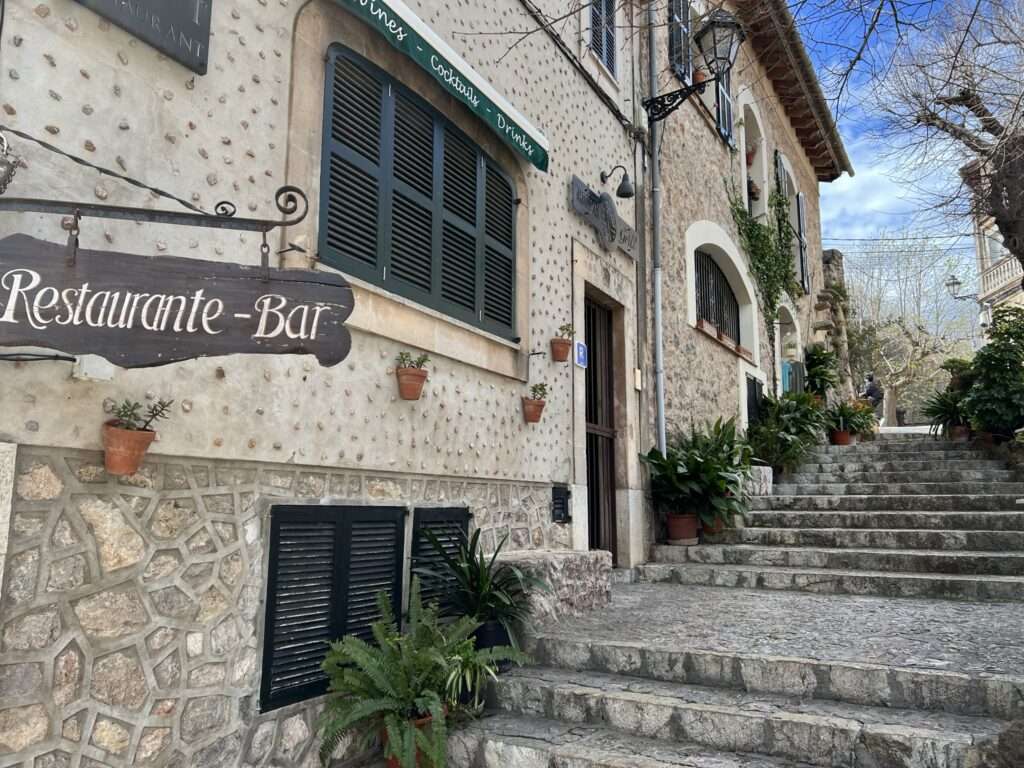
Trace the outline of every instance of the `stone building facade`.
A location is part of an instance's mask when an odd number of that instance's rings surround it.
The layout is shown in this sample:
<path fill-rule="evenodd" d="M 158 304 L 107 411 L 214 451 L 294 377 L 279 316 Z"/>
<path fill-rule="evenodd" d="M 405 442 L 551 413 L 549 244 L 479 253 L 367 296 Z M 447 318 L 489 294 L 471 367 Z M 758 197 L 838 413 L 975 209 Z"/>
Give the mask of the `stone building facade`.
<path fill-rule="evenodd" d="M 96 360 L 0 363 L 0 766 L 91 768 L 132 765 L 314 765 L 317 698 L 270 709 L 261 706 L 273 509 L 465 508 L 490 549 L 500 540 L 601 599 L 609 564 L 606 553 L 576 561 L 564 551 L 612 549 L 619 567 L 645 561 L 652 531 L 637 454 L 652 445 L 649 279 L 642 36 L 622 34 L 598 53 L 588 12 L 516 40 L 507 31 L 562 12 L 559 0 L 379 3 L 439 42 L 546 138 L 550 160 L 543 172 L 361 15 L 362 0 L 196 3 L 211 10 L 208 72 L 201 76 L 74 0 L 8 0 L 0 45 L 0 124 L 212 211 L 218 200 L 231 199 L 242 216 L 275 218 L 274 192 L 285 183 L 305 189 L 311 208 L 302 224 L 271 236 L 272 267 L 333 271 L 322 250 L 333 188 L 326 190 L 331 51 L 339 50 L 409 94 L 443 132 L 450 127 L 515 189 L 511 274 L 515 277 L 510 332 L 503 335 L 344 269 L 355 297 L 350 355 L 327 369 L 310 356 L 234 355 L 131 371 Z M 668 278 L 665 311 L 671 417 L 682 420 L 738 412 L 744 365 L 766 380 L 772 357 L 760 323 L 751 363 L 698 334 L 690 320 L 685 250 L 694 223 L 712 222 L 735 241 L 717 178 L 736 173 L 736 161 L 697 107 L 675 114 L 663 147 Z M 260 235 L 85 217 L 81 224 L 81 248 L 254 265 L 260 262 Z M 159 209 L 174 203 L 10 135 L 21 167 L 6 197 L 47 198 Z M 173 398 L 173 411 L 138 474 L 115 479 L 102 469 L 100 429 L 113 404 Z M 786 110 L 767 89 L 757 96 L 766 146 L 781 145 L 808 201 L 808 242 L 814 280 L 820 273 L 816 178 Z M 570 192 L 574 176 L 600 196 L 601 213 L 638 232 L 634 249 L 606 247 L 592 224 L 574 210 Z M 401 351 L 430 354 L 430 379 L 417 403 L 398 399 L 393 362 Z M 0 238 L 17 233 L 63 244 L 60 216 L 0 213 Z M 591 368 L 552 361 L 548 342 L 567 323 L 589 344 Z M 550 387 L 542 422 L 526 424 L 520 399 L 538 382 Z M 611 27 L 625 31 L 642 25 L 644 6 L 616 3 Z M 619 174 L 603 185 L 600 173 L 621 165 L 636 182 L 635 199 L 613 197 Z M 595 369 L 600 371 L 608 422 L 591 425 Z M 595 437 L 613 438 L 603 476 L 594 472 Z M 742 71 L 752 84 L 771 67 L 749 51 Z M 554 488 L 568 489 L 570 519 L 552 517 Z M 806 338 L 813 323 L 809 301 L 792 310 Z M 594 317 L 607 324 L 602 343 L 590 337 Z M 406 547 L 415 514 L 407 515 Z"/>

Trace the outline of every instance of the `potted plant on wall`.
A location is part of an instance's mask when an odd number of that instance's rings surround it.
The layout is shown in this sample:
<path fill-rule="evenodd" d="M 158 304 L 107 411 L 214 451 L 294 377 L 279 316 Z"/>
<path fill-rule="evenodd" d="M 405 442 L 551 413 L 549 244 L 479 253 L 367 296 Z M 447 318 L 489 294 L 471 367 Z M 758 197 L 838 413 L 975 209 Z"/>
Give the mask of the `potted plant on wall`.
<path fill-rule="evenodd" d="M 106 472 L 112 475 L 131 475 L 138 471 L 146 452 L 156 437 L 156 432 L 151 428 L 155 422 L 168 418 L 173 400 L 161 400 L 142 411 L 143 406 L 137 402 L 126 400 L 116 407 L 113 419 L 109 420 L 103 425 L 102 436 Z"/>
<path fill-rule="evenodd" d="M 734 418 L 724 422 L 720 419 L 704 431 L 691 430 L 690 434 L 675 434 L 669 439 L 665 455 L 655 448 L 640 458 L 650 469 L 652 500 L 657 510 L 665 517 L 670 544 L 692 545 L 697 543 L 698 525 L 708 534 L 717 533 L 747 509 L 746 480 L 750 472 L 751 448 L 737 432 Z"/>
<path fill-rule="evenodd" d="M 501 562 L 498 558 L 508 539 L 508 533 L 501 540 L 493 553 L 486 553 L 480 542 L 482 530 L 478 529 L 469 537 L 462 536 L 454 553 L 428 528 L 420 533 L 430 543 L 440 564 L 435 568 L 418 568 L 417 572 L 427 584 L 445 596 L 442 613 L 448 616 L 469 616 L 479 623 L 479 628 L 474 632 L 477 648 L 483 649 L 508 646 L 519 648 L 517 629 L 525 624 L 530 614 L 529 591 L 549 592 L 551 588 L 544 580 L 529 574 L 510 563 Z"/>
<path fill-rule="evenodd" d="M 426 353 L 415 357 L 407 351 L 403 351 L 398 354 L 395 361 L 399 392 L 401 399 L 413 401 L 420 399 L 424 384 L 428 377 L 428 370 L 424 367 L 430 359 Z"/>
<path fill-rule="evenodd" d="M 570 356 L 575 330 L 572 324 L 563 324 L 558 330 L 558 334 L 550 340 L 551 353 L 553 361 L 561 363 L 567 362 Z"/>
<path fill-rule="evenodd" d="M 522 397 L 522 403 L 524 418 L 527 423 L 538 423 L 541 419 L 542 413 L 546 404 L 546 397 L 548 393 L 548 386 L 544 383 L 538 383 L 531 387 L 529 397 Z"/>

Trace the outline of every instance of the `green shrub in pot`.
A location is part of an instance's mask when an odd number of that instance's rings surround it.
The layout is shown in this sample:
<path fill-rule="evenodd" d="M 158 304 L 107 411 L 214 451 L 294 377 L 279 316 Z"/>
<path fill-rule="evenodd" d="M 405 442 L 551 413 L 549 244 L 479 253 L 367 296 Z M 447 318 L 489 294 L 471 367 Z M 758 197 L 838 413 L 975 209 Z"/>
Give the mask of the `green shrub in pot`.
<path fill-rule="evenodd" d="M 747 438 L 755 458 L 771 467 L 777 474 L 793 470 L 803 462 L 810 450 L 824 439 L 825 419 L 824 410 L 813 395 L 806 393 L 787 393 L 778 398 L 767 396 L 762 401 L 757 422 L 748 429 Z"/>
<path fill-rule="evenodd" d="M 838 358 L 835 352 L 827 349 L 823 344 L 815 344 L 808 347 L 805 351 L 804 359 L 805 373 L 805 387 L 807 392 L 823 398 L 827 395 L 828 391 L 838 385 L 839 379 Z"/>
<path fill-rule="evenodd" d="M 963 406 L 972 425 L 979 431 L 1010 438 L 1018 428 L 1024 427 L 1024 307 L 1004 306 L 994 310 L 992 323 L 987 333 L 987 343 L 976 352 L 971 369 L 974 379 L 964 399 Z"/>
<path fill-rule="evenodd" d="M 859 415 L 853 405 L 844 401 L 840 401 L 830 406 L 826 411 L 826 423 L 829 434 L 830 442 L 834 445 L 848 445 L 852 434 L 854 434 L 853 427 Z"/>
<path fill-rule="evenodd" d="M 925 402 L 922 409 L 923 415 L 930 420 L 930 433 L 936 435 L 940 434 L 950 436 L 954 431 L 968 427 L 968 419 L 964 404 L 964 394 L 957 390 L 948 389 L 944 391 L 933 393 Z"/>

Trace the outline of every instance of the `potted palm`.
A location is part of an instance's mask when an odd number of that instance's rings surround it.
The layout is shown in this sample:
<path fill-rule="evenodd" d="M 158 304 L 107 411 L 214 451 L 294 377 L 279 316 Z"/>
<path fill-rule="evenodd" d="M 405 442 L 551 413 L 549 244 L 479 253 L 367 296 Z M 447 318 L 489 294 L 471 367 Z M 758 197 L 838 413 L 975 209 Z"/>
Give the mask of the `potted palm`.
<path fill-rule="evenodd" d="M 746 512 L 748 499 L 745 482 L 750 474 L 751 448 L 738 433 L 734 419 L 724 421 L 720 419 L 703 431 L 691 430 L 690 434 L 680 434 L 670 437 L 665 455 L 655 448 L 640 458 L 649 467 L 652 502 L 665 519 L 670 544 L 691 545 L 698 542 L 698 523 L 705 533 L 712 534 L 731 524 L 736 516 Z"/>
<path fill-rule="evenodd" d="M 454 552 L 445 546 L 431 530 L 425 529 L 420 533 L 429 543 L 437 556 L 438 568 L 418 568 L 417 572 L 427 584 L 435 586 L 446 597 L 441 611 L 447 616 L 469 616 L 480 624 L 474 634 L 478 649 L 509 646 L 519 648 L 516 630 L 526 622 L 530 614 L 529 591 L 550 591 L 550 586 L 543 580 L 525 572 L 510 563 L 501 562 L 498 558 L 508 539 L 507 533 L 501 540 L 492 554 L 486 554 L 481 544 L 481 530 L 477 529 L 472 535 L 459 540 Z"/>
<path fill-rule="evenodd" d="M 168 418 L 173 400 L 161 400 L 150 405 L 143 413 L 141 404 L 127 399 L 115 408 L 113 419 L 109 420 L 103 425 L 102 434 L 105 467 L 108 474 L 121 476 L 134 474 L 139 468 L 146 452 L 156 437 L 156 433 L 152 428 L 155 422 Z"/>
<path fill-rule="evenodd" d="M 407 351 L 402 351 L 397 356 L 395 362 L 396 367 L 395 371 L 398 382 L 400 398 L 404 400 L 414 401 L 420 399 L 423 387 L 428 377 L 428 370 L 424 367 L 430 359 L 426 353 L 415 357 Z"/>
<path fill-rule="evenodd" d="M 970 436 L 970 430 L 968 418 L 963 406 L 964 394 L 960 391 L 951 389 L 940 392 L 936 392 L 927 399 L 923 406 L 923 413 L 930 422 L 930 432 L 935 435 L 942 434 L 952 441 L 967 441 Z"/>
<path fill-rule="evenodd" d="M 542 414 L 546 403 L 545 399 L 548 393 L 548 386 L 544 383 L 539 383 L 532 386 L 530 392 L 530 397 L 522 397 L 522 403 L 524 418 L 527 423 L 538 423 L 541 419 Z"/>
<path fill-rule="evenodd" d="M 378 609 L 381 619 L 373 624 L 374 645 L 350 635 L 332 644 L 321 667 L 329 678 L 328 701 L 317 725 L 322 739 L 319 754 L 322 765 L 328 765 L 336 749 L 349 732 L 356 731 L 367 750 L 379 739 L 389 768 L 442 768 L 446 765 L 447 717 L 458 706 L 468 685 L 474 702 L 481 700 L 479 687 L 495 674 L 496 661 L 516 654 L 509 649 L 476 650 L 471 636 L 479 624 L 469 617 L 446 623 L 440 622 L 436 605 L 423 606 L 418 578 L 412 580 L 409 610 L 404 632 L 400 632 L 387 593 L 378 595 Z"/>
<path fill-rule="evenodd" d="M 553 361 L 561 363 L 567 362 L 570 356 L 575 330 L 572 324 L 563 324 L 558 330 L 558 334 L 550 340 L 551 353 Z"/>

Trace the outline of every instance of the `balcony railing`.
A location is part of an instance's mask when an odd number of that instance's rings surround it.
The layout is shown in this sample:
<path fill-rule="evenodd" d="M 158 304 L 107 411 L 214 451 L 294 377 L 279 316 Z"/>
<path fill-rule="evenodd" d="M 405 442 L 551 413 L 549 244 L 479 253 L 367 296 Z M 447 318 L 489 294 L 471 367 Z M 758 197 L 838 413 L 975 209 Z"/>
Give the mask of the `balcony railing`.
<path fill-rule="evenodd" d="M 1014 284 L 1019 286 L 1024 275 L 1024 270 L 1016 257 L 1009 255 L 991 266 L 982 273 L 979 298 L 983 300 Z"/>

